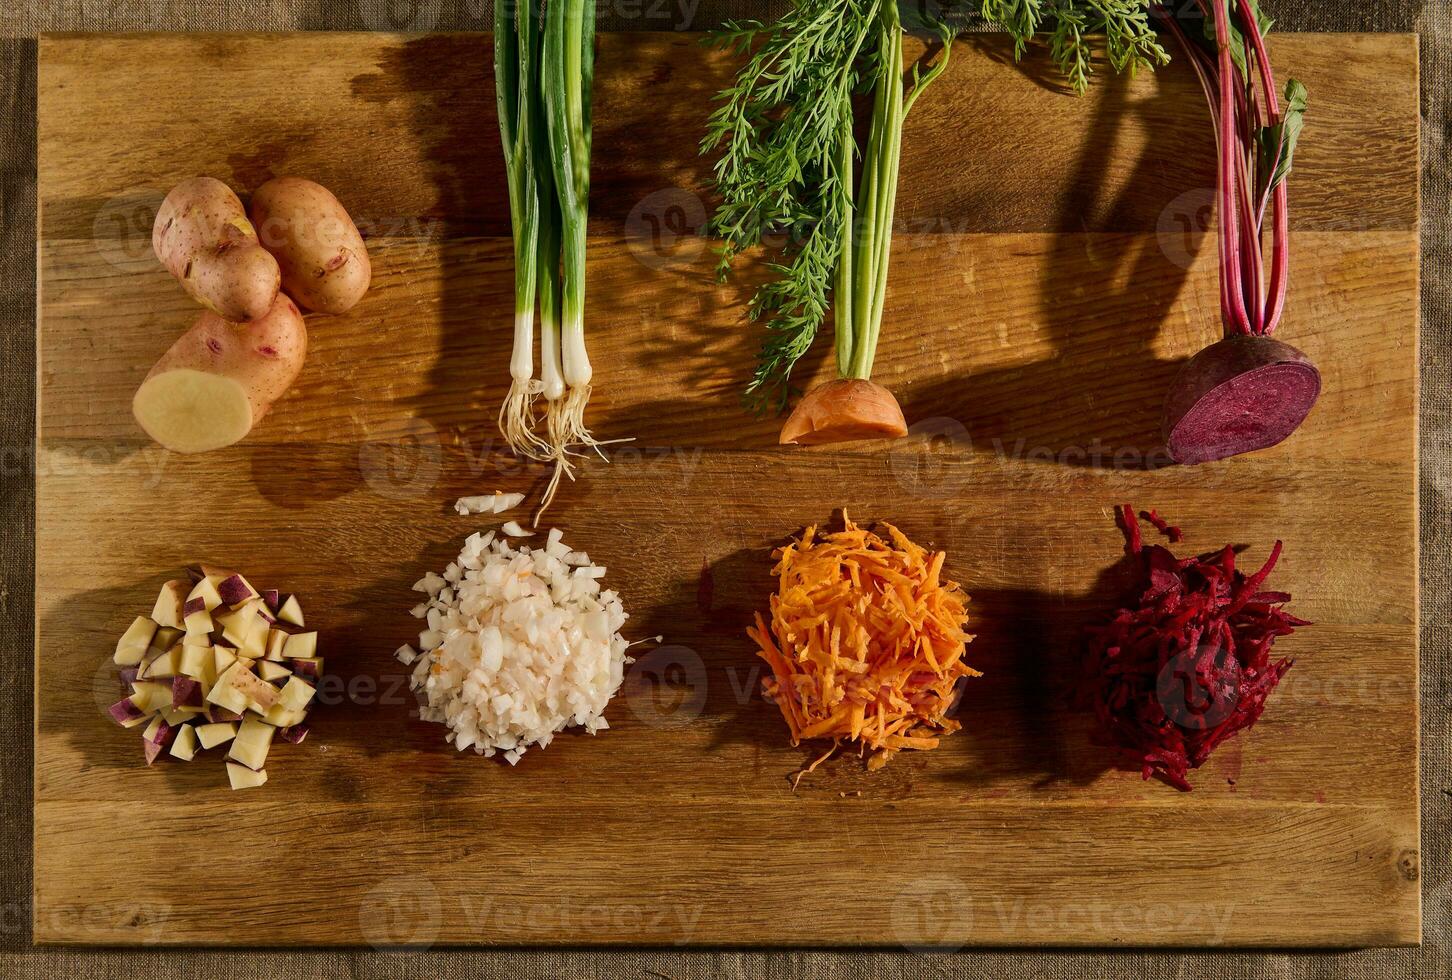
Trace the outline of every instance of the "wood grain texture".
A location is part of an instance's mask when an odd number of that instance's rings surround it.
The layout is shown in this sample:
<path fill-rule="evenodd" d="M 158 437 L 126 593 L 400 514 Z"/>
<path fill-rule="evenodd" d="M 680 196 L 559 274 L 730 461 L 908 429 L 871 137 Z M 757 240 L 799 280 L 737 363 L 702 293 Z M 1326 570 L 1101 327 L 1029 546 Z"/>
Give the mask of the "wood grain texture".
<path fill-rule="evenodd" d="M 480 176 L 499 154 L 488 34 L 408 37 L 314 34 L 277 38 L 177 35 L 49 38 L 40 72 L 41 98 L 64 97 L 70 112 L 51 116 L 40 165 L 52 177 L 54 198 L 41 217 L 45 238 L 113 236 L 127 231 L 120 204 L 156 200 L 180 179 L 202 171 L 246 188 L 279 174 L 308 173 L 327 186 L 349 186 L 351 212 L 376 234 L 509 236 L 506 188 Z M 1102 65 L 1093 89 L 1082 98 L 1065 97 L 1052 85 L 1048 58 L 1037 48 L 1017 71 L 1002 40 L 973 36 L 956 45 L 952 70 L 927 92 L 906 124 L 901 167 L 917 179 L 899 186 L 898 229 L 929 233 L 993 231 L 1132 231 L 1156 228 L 1182 192 L 1214 189 L 1213 141 L 1208 109 L 1191 72 L 1183 65 L 1154 77 L 1116 78 Z M 1418 143 L 1406 120 L 1417 117 L 1417 40 L 1406 35 L 1273 35 L 1271 51 L 1279 74 L 1314 81 L 1306 144 L 1298 149 L 1292 195 L 1295 227 L 1320 230 L 1407 229 L 1416 224 Z M 620 234 L 639 202 L 666 189 L 704 195 L 710 162 L 695 153 L 715 94 L 729 83 L 734 61 L 700 45 L 700 34 L 601 34 L 596 89 L 591 228 L 605 236 Z M 95 44 L 126 69 L 128 87 L 115 86 L 115 73 L 95 70 Z M 149 156 L 113 151 L 117 141 L 140 139 L 162 151 Z M 285 82 L 279 79 L 275 46 L 286 52 Z M 341 45 L 351 53 L 346 65 L 335 61 Z"/>
<path fill-rule="evenodd" d="M 549 518 L 609 569 L 633 616 L 628 631 L 669 640 L 633 667 L 599 737 L 567 736 L 512 769 L 451 751 L 438 727 L 418 722 L 392 651 L 413 635 L 411 582 L 447 562 L 477 522 L 453 516 L 451 500 L 484 489 L 538 489 L 544 474 L 501 455 L 491 420 L 503 392 L 512 281 L 485 37 L 49 37 L 41 43 L 35 933 L 38 942 L 247 944 L 566 943 L 1357 946 L 1418 941 L 1416 460 L 1417 138 L 1415 38 L 1277 37 L 1274 56 L 1309 84 L 1316 106 L 1297 168 L 1293 290 L 1283 336 L 1311 354 L 1326 376 L 1322 403 L 1293 442 L 1255 457 L 1194 469 L 1161 466 L 1158 401 L 1176 365 L 1216 334 L 1215 260 L 1190 188 L 1211 183 L 1200 99 L 1179 67 L 1071 100 L 1009 66 L 992 41 L 960 45 L 949 73 L 910 123 L 893 276 L 876 376 L 900 394 L 915 433 L 894 446 L 783 452 L 772 445 L 777 422 L 749 417 L 735 400 L 758 338 L 738 320 L 745 287 L 715 285 L 697 221 L 703 166 L 692 153 L 706 99 L 729 69 L 686 36 L 602 37 L 591 246 L 590 338 L 600 386 L 591 414 L 600 435 L 638 437 L 564 491 Z M 371 228 L 375 289 L 348 317 L 310 320 L 311 358 L 297 388 L 241 446 L 200 457 L 173 457 L 143 442 L 128 416 L 133 387 L 196 310 L 149 254 L 150 210 L 173 179 L 201 171 L 247 188 L 280 171 L 320 178 Z M 874 774 L 836 758 L 792 792 L 787 778 L 814 753 L 789 747 L 742 631 L 770 589 L 769 548 L 841 506 L 862 521 L 883 517 L 949 552 L 949 571 L 974 594 L 972 662 L 986 673 L 965 692 L 964 732 Z M 1070 700 L 1075 634 L 1123 590 L 1110 506 L 1125 499 L 1158 507 L 1190 531 L 1186 549 L 1245 543 L 1250 561 L 1282 537 L 1287 552 L 1274 581 L 1315 624 L 1281 644 L 1298 661 L 1260 724 L 1216 754 L 1188 795 L 1105 768 Z M 307 743 L 276 748 L 264 790 L 230 794 L 218 759 L 144 769 L 137 737 L 109 723 L 113 639 L 185 560 L 226 559 L 262 583 L 301 593 L 335 672 Z M 223 871 L 198 870 L 226 834 L 240 835 Z M 709 602 L 698 587 L 703 562 L 713 569 Z"/>

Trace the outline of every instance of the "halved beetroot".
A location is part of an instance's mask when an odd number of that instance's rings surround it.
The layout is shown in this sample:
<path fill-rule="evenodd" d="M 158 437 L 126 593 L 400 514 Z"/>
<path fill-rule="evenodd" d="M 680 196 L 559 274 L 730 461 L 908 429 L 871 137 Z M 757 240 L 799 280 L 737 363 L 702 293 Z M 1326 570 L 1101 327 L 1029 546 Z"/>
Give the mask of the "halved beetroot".
<path fill-rule="evenodd" d="M 1164 433 L 1169 454 L 1180 464 L 1199 464 L 1272 447 L 1293 433 L 1311 411 L 1321 391 L 1321 376 L 1307 356 L 1295 348 L 1266 336 L 1234 334 L 1201 351 L 1181 369 L 1167 395 L 1164 414 Z"/>

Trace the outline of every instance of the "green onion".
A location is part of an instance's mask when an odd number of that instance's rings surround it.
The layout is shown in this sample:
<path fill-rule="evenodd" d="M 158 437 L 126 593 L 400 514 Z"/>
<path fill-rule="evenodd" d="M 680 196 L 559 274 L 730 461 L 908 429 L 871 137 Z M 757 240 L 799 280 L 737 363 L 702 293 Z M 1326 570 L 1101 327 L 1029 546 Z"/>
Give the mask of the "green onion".
<path fill-rule="evenodd" d="M 521 6 L 500 0 L 495 17 L 495 70 L 500 126 L 509 190 L 516 271 L 516 311 L 511 391 L 500 413 L 500 428 L 516 454 L 556 464 L 539 512 L 551 502 L 562 475 L 573 476 L 570 457 L 578 448 L 601 449 L 583 422 L 591 391 L 592 371 L 585 345 L 584 318 L 595 19 L 593 0 L 525 0 Z M 536 304 L 539 316 L 540 378 L 534 379 L 533 339 Z M 537 431 L 541 421 L 534 407 L 540 394 L 545 398 L 544 436 Z"/>
<path fill-rule="evenodd" d="M 535 158 L 536 179 L 541 201 L 538 246 L 538 293 L 541 339 L 541 375 L 544 397 L 552 404 L 565 396 L 565 386 L 560 346 L 561 266 L 561 238 L 562 216 L 554 178 L 544 98 L 535 98 L 532 107 L 536 131 Z M 540 35 L 540 69 L 544 59 L 544 37 Z"/>
<path fill-rule="evenodd" d="M 535 417 L 533 404 L 542 387 L 534 380 L 533 339 L 541 210 L 537 171 L 535 95 L 538 83 L 539 34 L 527 0 L 522 6 L 512 0 L 500 0 L 495 6 L 494 47 L 497 109 L 506 168 L 515 260 L 515 299 L 514 344 L 510 365 L 511 389 L 500 411 L 499 424 L 508 445 L 520 455 L 538 456 L 546 447 L 534 433 Z"/>
<path fill-rule="evenodd" d="M 584 308 L 591 143 L 591 118 L 595 25 L 594 0 L 555 0 L 547 5 L 542 71 L 545 118 L 560 218 L 561 266 L 560 339 L 563 379 L 567 389 L 564 404 L 556 410 L 557 401 L 551 401 L 550 410 L 560 416 L 550 424 L 559 432 L 561 447 L 577 444 L 598 447 L 584 423 L 584 410 L 590 396 L 592 373 L 584 338 Z"/>

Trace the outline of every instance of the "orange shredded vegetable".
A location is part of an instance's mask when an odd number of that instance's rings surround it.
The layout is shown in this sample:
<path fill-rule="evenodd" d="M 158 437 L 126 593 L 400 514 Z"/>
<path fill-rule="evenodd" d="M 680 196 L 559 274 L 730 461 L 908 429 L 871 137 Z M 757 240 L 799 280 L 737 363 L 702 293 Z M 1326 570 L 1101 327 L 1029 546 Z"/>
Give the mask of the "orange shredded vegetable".
<path fill-rule="evenodd" d="M 770 627 L 759 612 L 748 632 L 773 675 L 763 681 L 764 694 L 777 704 L 791 732 L 792 743 L 821 738 L 853 742 L 870 752 L 869 769 L 881 768 L 899 750 L 937 748 L 940 736 L 959 730 L 959 722 L 947 717 L 959 678 L 981 675 L 962 660 L 972 636 L 965 632 L 967 597 L 956 583 L 942 577 L 945 553 L 925 551 L 890 524 L 884 524 L 887 539 L 856 526 L 843 512 L 844 529 L 833 533 L 807 527 L 800 538 L 774 552 L 778 590 L 770 599 Z"/>

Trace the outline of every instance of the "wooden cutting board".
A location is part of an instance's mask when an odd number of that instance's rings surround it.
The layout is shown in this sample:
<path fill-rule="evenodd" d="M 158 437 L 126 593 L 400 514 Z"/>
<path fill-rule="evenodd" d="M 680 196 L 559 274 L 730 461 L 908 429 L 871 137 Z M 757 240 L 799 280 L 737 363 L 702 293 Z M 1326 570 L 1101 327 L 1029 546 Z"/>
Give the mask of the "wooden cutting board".
<path fill-rule="evenodd" d="M 544 475 L 501 454 L 492 419 L 505 389 L 513 285 L 487 36 L 286 35 L 44 38 L 39 67 L 40 304 L 34 937 L 45 943 L 296 944 L 1166 945 L 1351 946 L 1418 942 L 1417 603 L 1418 56 L 1415 37 L 1276 36 L 1273 58 L 1308 83 L 1313 101 L 1293 188 L 1294 280 L 1282 336 L 1311 354 L 1326 379 L 1320 406 L 1292 442 L 1256 456 L 1193 469 L 1160 466 L 1158 404 L 1178 363 L 1218 334 L 1209 118 L 1186 67 L 1099 83 L 1081 100 L 1057 91 L 1038 54 L 1018 69 L 999 40 L 968 39 L 906 125 L 896 248 L 877 377 L 899 394 L 915 431 L 901 443 L 809 451 L 774 446 L 777 421 L 751 419 L 736 401 L 761 336 L 740 318 L 746 287 L 715 284 L 702 227 L 706 165 L 694 154 L 705 113 L 732 66 L 687 35 L 616 35 L 600 38 L 589 301 L 597 434 L 636 439 L 564 489 L 549 518 L 601 563 L 632 613 L 631 636 L 665 634 L 669 645 L 634 665 L 599 737 L 566 736 L 512 768 L 449 749 L 439 727 L 419 722 L 392 651 L 415 633 L 410 585 L 486 522 L 453 515 L 455 497 L 498 488 L 538 491 Z M 142 440 L 128 413 L 132 390 L 197 310 L 149 253 L 151 214 L 169 185 L 203 172 L 246 192 L 274 174 L 306 174 L 335 190 L 370 236 L 375 286 L 352 314 L 308 321 L 313 350 L 297 388 L 243 445 L 201 457 L 172 457 Z M 770 591 L 769 548 L 838 507 L 949 550 L 949 571 L 972 591 L 975 641 L 960 735 L 869 775 L 857 758 L 834 758 L 792 790 L 788 777 L 818 751 L 791 748 L 743 631 Z M 1105 766 L 1070 707 L 1077 630 L 1121 593 L 1112 504 L 1152 505 L 1187 529 L 1186 550 L 1245 544 L 1249 563 L 1286 541 L 1274 582 L 1314 624 L 1276 647 L 1298 661 L 1259 726 L 1222 748 L 1186 794 Z M 138 737 L 107 720 L 114 639 L 182 563 L 226 560 L 260 584 L 300 593 L 337 678 L 307 743 L 275 748 L 265 789 L 230 793 L 218 758 L 144 768 Z M 828 371 L 825 342 L 807 359 L 802 382 Z"/>

